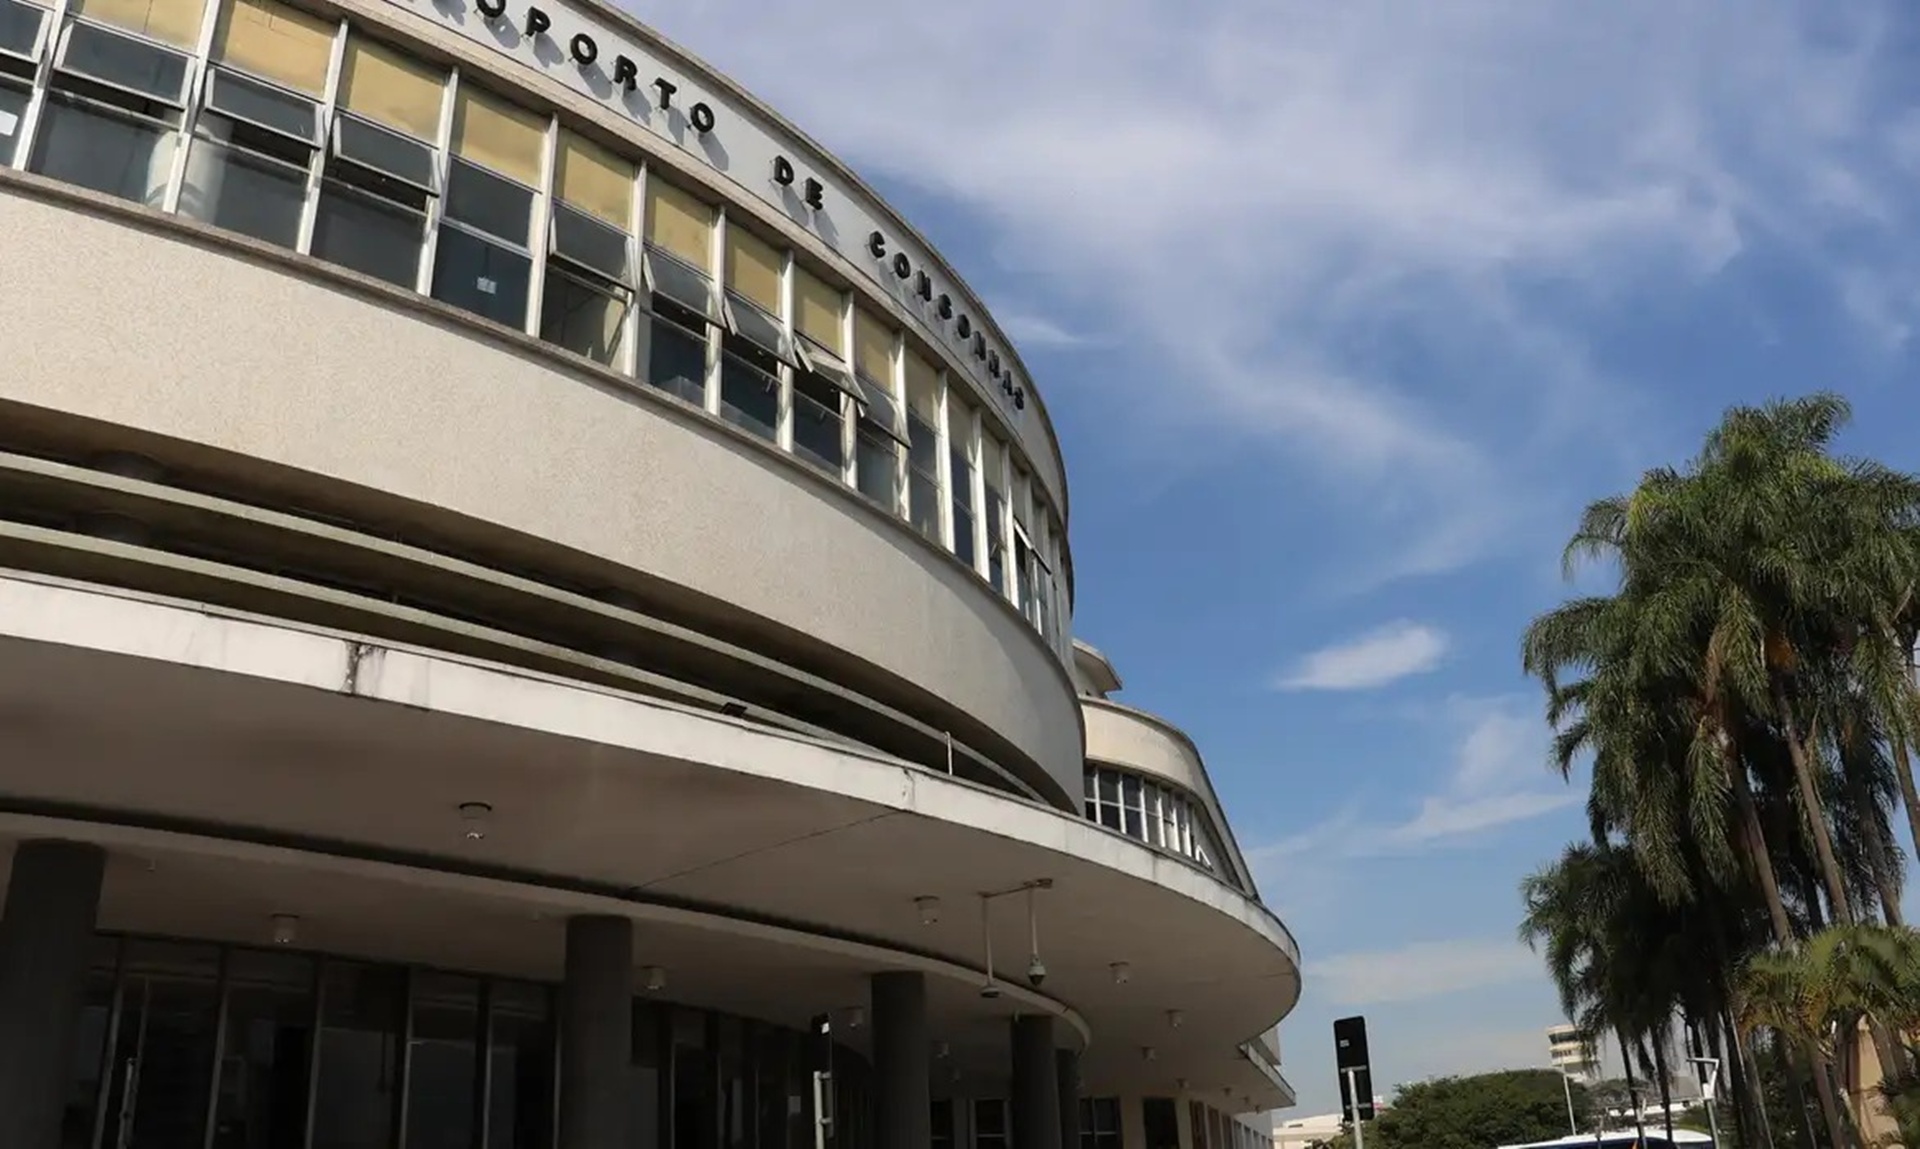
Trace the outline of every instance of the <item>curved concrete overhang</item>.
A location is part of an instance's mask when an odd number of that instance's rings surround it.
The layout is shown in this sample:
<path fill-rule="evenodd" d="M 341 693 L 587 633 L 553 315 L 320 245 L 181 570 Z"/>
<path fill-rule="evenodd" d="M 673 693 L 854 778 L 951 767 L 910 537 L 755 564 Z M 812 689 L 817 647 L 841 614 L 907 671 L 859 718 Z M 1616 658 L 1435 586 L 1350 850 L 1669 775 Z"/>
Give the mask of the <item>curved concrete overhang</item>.
<path fill-rule="evenodd" d="M 1075 672 L 1083 681 L 1087 689 L 1102 697 L 1122 689 L 1123 683 L 1112 663 L 1106 655 L 1090 644 L 1076 638 L 1072 644 L 1072 650 Z"/>
<path fill-rule="evenodd" d="M 1226 861 L 1245 890 L 1256 891 L 1255 883 L 1208 776 L 1196 745 L 1186 733 L 1161 717 L 1105 699 L 1082 697 L 1080 701 L 1086 734 L 1086 759 L 1134 771 L 1163 781 L 1198 799 L 1212 824 L 1213 834 L 1229 855 Z"/>
<path fill-rule="evenodd" d="M 627 902 L 660 953 L 671 953 L 674 984 L 698 1002 L 792 1024 L 821 1009 L 859 1003 L 866 973 L 924 962 L 981 971 L 980 894 L 1051 878 L 1037 905 L 1049 1009 L 1082 1018 L 1092 1038 L 1083 1058 L 1088 1089 L 1169 1094 L 1180 1077 L 1254 1109 L 1283 1103 L 1276 1071 L 1247 1049 L 1298 1000 L 1299 952 L 1284 927 L 1264 906 L 1187 865 L 1068 815 L 887 760 L 667 704 L 465 659 L 205 607 L 15 573 L 0 579 L 0 804 L 10 815 L 171 835 L 148 843 L 185 873 L 182 888 L 214 875 L 237 847 L 292 851 L 278 862 L 291 895 L 323 896 L 311 872 L 351 861 L 387 867 L 339 893 L 333 927 L 353 936 L 352 912 L 390 894 L 422 904 L 418 923 L 388 915 L 378 957 L 502 930 L 523 913 L 526 948 L 500 958 L 514 970 L 558 969 L 561 916 L 578 896 Z M 977 1050 L 983 1072 L 1004 1066 L 1006 1019 L 1021 999 L 968 997 L 949 975 L 942 999 L 956 1050 Z M 995 903 L 990 919 L 994 948 L 1015 978 L 1024 972 L 1028 925 L 1018 898 Z M 237 867 L 222 884 L 248 915 L 193 920 L 216 936 L 261 928 L 267 904 Z M 439 871 L 498 885 L 470 888 L 471 915 L 404 896 Z M 841 959 L 808 958 L 789 998 L 743 975 L 780 968 L 781 954 L 838 952 Z M 134 890 L 113 903 L 149 915 L 106 927 L 160 929 L 166 902 Z M 457 806 L 486 800 L 496 811 L 484 842 L 465 842 Z M 941 898 L 939 921 L 924 924 L 915 898 Z M 768 928 L 824 938 L 813 945 L 783 944 Z M 752 929 L 701 927 L 707 917 L 748 923 Z"/>
<path fill-rule="evenodd" d="M 538 569 L 635 598 L 671 617 L 857 688 L 1009 752 L 1008 768 L 1059 806 L 1077 807 L 1082 757 L 1079 711 L 1067 667 L 1004 598 L 919 534 L 789 454 L 623 377 L 445 305 L 298 255 L 23 174 L 0 170 L 0 218 L 13 260 L 0 332 L 30 366 L 9 376 L 0 408 L 0 443 L 22 435 L 84 451 L 137 451 L 209 489 L 240 490 L 266 505 L 310 508 L 384 532 L 451 538 L 502 557 L 507 569 Z"/>

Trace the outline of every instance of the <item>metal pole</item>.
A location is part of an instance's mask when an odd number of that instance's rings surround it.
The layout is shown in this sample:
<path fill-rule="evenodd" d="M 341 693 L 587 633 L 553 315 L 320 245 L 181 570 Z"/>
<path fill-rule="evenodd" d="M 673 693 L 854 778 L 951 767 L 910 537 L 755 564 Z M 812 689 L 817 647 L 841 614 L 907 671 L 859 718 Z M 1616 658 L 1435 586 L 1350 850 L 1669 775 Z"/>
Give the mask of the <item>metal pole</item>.
<path fill-rule="evenodd" d="M 1349 1067 L 1346 1071 L 1349 1088 L 1349 1094 L 1354 1135 L 1354 1149 L 1365 1149 L 1364 1142 L 1363 1122 L 1361 1118 L 1362 1100 L 1359 1096 L 1357 1070 Z"/>
<path fill-rule="evenodd" d="M 1577 1135 L 1578 1131 L 1573 1100 L 1571 1093 L 1571 1078 L 1563 1071 L 1556 1070 L 1562 1077 L 1569 1123 L 1569 1135 Z"/>

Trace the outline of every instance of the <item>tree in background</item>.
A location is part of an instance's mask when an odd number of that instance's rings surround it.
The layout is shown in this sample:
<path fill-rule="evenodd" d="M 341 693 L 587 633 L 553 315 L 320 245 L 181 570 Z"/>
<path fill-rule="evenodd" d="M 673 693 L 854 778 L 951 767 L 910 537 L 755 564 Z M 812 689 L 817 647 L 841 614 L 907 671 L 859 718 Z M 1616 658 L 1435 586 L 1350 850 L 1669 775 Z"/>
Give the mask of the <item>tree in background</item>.
<path fill-rule="evenodd" d="M 1729 1067 L 1742 1145 L 1801 1134 L 1812 1144 L 1816 1129 L 1774 1128 L 1761 1101 L 1754 1043 L 1733 1024 L 1736 977 L 1757 954 L 1791 948 L 1829 925 L 1899 921 L 1902 863 L 1893 812 L 1903 805 L 1920 850 L 1920 798 L 1914 797 L 1912 753 L 1920 722 L 1910 651 L 1920 628 L 1920 480 L 1869 461 L 1834 456 L 1830 445 L 1850 414 L 1845 401 L 1827 394 L 1729 410 L 1686 468 L 1651 470 L 1632 492 L 1589 505 L 1565 551 L 1568 569 L 1599 560 L 1617 576 L 1613 593 L 1576 598 L 1533 621 L 1522 643 L 1523 666 L 1544 684 L 1560 770 L 1591 762 L 1590 838 L 1522 886 L 1529 910 L 1523 932 L 1545 955 L 1572 1013 L 1619 1038 L 1629 1069 L 1675 1024 Z M 1853 1139 L 1833 1075 L 1832 1048 L 1801 1027 L 1779 1028 L 1793 1095 L 1817 1097 L 1826 1144 L 1851 1149 Z M 1866 1012 L 1881 1061 L 1894 1078 L 1911 1071 L 1909 1054 L 1885 1021 Z M 1664 929 L 1689 940 L 1673 952 L 1656 944 Z M 1663 1081 L 1668 1067 L 1640 1063 Z"/>
<path fill-rule="evenodd" d="M 1463 1077 L 1445 1077 L 1398 1087 L 1391 1106 L 1365 1129 L 1367 1149 L 1490 1149 L 1494 1146 L 1553 1139 L 1567 1135 L 1568 1115 L 1562 1074 L 1553 1070 L 1520 1070 Z M 1585 1125 L 1589 1100 L 1584 1086 L 1572 1086 L 1576 1120 Z"/>

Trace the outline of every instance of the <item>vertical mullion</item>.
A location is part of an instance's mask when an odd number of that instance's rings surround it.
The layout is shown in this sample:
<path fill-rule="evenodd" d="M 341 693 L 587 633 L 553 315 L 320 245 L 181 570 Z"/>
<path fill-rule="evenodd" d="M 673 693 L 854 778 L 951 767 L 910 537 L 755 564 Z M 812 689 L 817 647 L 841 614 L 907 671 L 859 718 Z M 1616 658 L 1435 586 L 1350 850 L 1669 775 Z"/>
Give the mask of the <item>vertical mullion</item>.
<path fill-rule="evenodd" d="M 414 1044 L 415 1000 L 417 995 L 420 970 L 410 965 L 403 970 L 404 986 L 402 997 L 400 1035 L 400 1049 L 396 1067 L 395 1096 L 390 1143 L 397 1149 L 406 1149 L 409 1129 L 410 1090 Z"/>
<path fill-rule="evenodd" d="M 938 480 L 936 497 L 940 505 L 938 522 L 939 542 L 951 553 L 956 552 L 957 542 L 953 507 L 954 483 L 951 453 L 952 449 L 949 408 L 950 400 L 945 371 L 936 366 L 934 381 L 935 390 L 933 408 L 936 416 L 935 437 L 937 453 L 935 474 Z"/>
<path fill-rule="evenodd" d="M 30 87 L 29 102 L 24 110 L 15 143 L 14 168 L 25 170 L 31 166 L 33 151 L 51 77 L 64 33 L 69 0 L 54 0 L 44 21 L 44 32 L 40 48 L 41 53 Z"/>
<path fill-rule="evenodd" d="M 842 392 L 837 399 L 841 414 L 842 482 L 857 489 L 858 423 L 861 404 L 848 393 Z M 846 349 L 850 378 L 857 390 L 859 371 L 857 333 L 855 329 L 854 292 L 850 291 L 842 294 L 841 328 L 843 345 Z"/>
<path fill-rule="evenodd" d="M 967 429 L 972 506 L 972 529 L 975 535 L 974 562 L 976 573 L 988 578 L 990 570 L 989 536 L 987 532 L 988 508 L 985 490 L 984 457 L 984 445 L 982 439 L 982 416 L 978 409 L 971 412 Z"/>
<path fill-rule="evenodd" d="M 643 253 L 639 239 L 642 232 L 644 197 L 642 174 L 644 165 L 635 162 L 630 195 L 629 215 L 626 222 L 628 257 L 627 281 L 632 294 L 627 312 L 622 321 L 622 342 L 625 348 L 626 362 L 615 367 L 631 377 L 642 378 L 647 366 L 649 325 L 640 318 L 646 289 L 645 276 L 640 270 Z"/>
<path fill-rule="evenodd" d="M 473 1129 L 471 1149 L 486 1149 L 490 1144 L 491 1097 L 494 1084 L 492 1051 L 495 1037 L 495 998 L 496 978 L 481 979 L 475 1006 L 479 1012 L 475 1048 L 476 1054 Z"/>
<path fill-rule="evenodd" d="M 725 328 L 725 303 L 720 281 L 724 274 L 726 218 L 724 206 L 713 209 L 707 265 L 703 270 L 708 274 L 714 301 L 718 302 L 721 321 L 706 323 L 707 353 L 706 408 L 709 414 L 718 416 L 720 412 Z"/>
<path fill-rule="evenodd" d="M 216 994 L 215 1029 L 212 1053 L 212 1063 L 206 1100 L 202 1145 L 203 1149 L 213 1149 L 216 1126 L 218 1101 L 223 1068 L 232 984 L 233 947 L 222 946 L 220 950 Z"/>
<path fill-rule="evenodd" d="M 780 382 L 776 421 L 776 442 L 789 452 L 793 451 L 793 430 L 797 368 L 790 364 L 783 364 L 776 369 Z M 791 347 L 798 351 L 799 341 L 795 320 L 797 316 L 797 265 L 792 249 L 782 249 L 781 301 L 783 326 Z"/>
<path fill-rule="evenodd" d="M 90 1149 L 99 1149 L 104 1132 L 107 1109 L 111 1100 L 113 1072 L 123 1011 L 126 938 L 121 936 L 115 939 L 113 985 L 110 997 L 109 1014 L 102 1054 L 99 1094 L 96 1099 L 92 1133 L 89 1143 Z"/>
<path fill-rule="evenodd" d="M 905 371 L 906 338 L 903 328 L 895 332 L 891 360 L 892 377 L 889 383 L 897 415 L 896 429 L 904 432 L 906 444 L 893 444 L 895 462 L 894 471 L 894 515 L 911 523 L 910 505 L 912 416 Z"/>
<path fill-rule="evenodd" d="M 323 957 L 313 961 L 313 997 L 312 1020 L 309 1043 L 309 1058 L 302 1142 L 303 1149 L 312 1145 L 316 1122 L 318 1094 L 322 1065 L 323 1041 L 326 1001 L 326 973 L 331 961 Z"/>
<path fill-rule="evenodd" d="M 536 338 L 540 335 L 544 288 L 549 252 L 548 235 L 551 223 L 559 128 L 557 116 L 550 116 L 544 133 L 541 171 L 534 201 L 534 209 L 528 236 L 529 272 L 528 295 L 523 327 L 527 334 Z"/>
<path fill-rule="evenodd" d="M 425 220 L 425 231 L 415 288 L 417 293 L 430 296 L 440 223 L 451 176 L 451 142 L 461 76 L 459 68 L 450 69 L 443 86 L 441 116 L 434 147 L 437 172 L 437 194 L 429 198 Z"/>
<path fill-rule="evenodd" d="M 327 76 L 319 105 L 320 143 L 310 160 L 295 250 L 303 254 L 310 254 L 331 143 L 339 96 L 338 90 L 344 67 L 344 59 L 348 36 L 348 27 L 343 20 L 337 27 L 330 53 Z"/>
<path fill-rule="evenodd" d="M 645 224 L 646 220 L 648 165 L 643 161 L 635 164 L 634 199 L 630 213 L 630 245 L 635 261 L 633 278 L 636 290 L 636 303 L 633 324 L 635 332 L 635 376 L 644 382 L 651 383 L 651 350 L 654 322 L 649 280 L 646 270 Z M 645 309 L 645 319 L 639 315 L 643 305 Z"/>
<path fill-rule="evenodd" d="M 180 115 L 176 145 L 171 159 L 168 182 L 163 194 L 162 210 L 171 215 L 177 212 L 186 173 L 191 146 L 208 79 L 208 61 L 223 0 L 211 0 L 203 6 L 203 19 L 189 63 L 185 102 Z"/>

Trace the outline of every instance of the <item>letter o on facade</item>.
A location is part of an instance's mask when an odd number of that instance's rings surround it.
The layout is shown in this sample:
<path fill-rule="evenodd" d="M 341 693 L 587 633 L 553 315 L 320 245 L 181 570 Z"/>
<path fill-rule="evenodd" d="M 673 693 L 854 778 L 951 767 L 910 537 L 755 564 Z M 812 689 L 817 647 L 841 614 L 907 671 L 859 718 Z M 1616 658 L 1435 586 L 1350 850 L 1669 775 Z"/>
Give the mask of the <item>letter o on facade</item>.
<path fill-rule="evenodd" d="M 703 102 L 696 102 L 689 110 L 689 120 L 697 132 L 704 134 L 711 132 L 716 124 L 715 114 L 711 107 Z"/>
<path fill-rule="evenodd" d="M 495 20 L 505 15 L 506 9 L 506 0 L 476 0 L 476 8 L 486 20 Z"/>
<path fill-rule="evenodd" d="M 598 47 L 593 38 L 585 33 L 577 33 L 570 38 L 569 51 L 574 61 L 582 67 L 592 66 L 597 61 Z"/>
<path fill-rule="evenodd" d="M 903 281 L 911 277 L 912 271 L 911 263 L 905 253 L 895 253 L 892 262 L 892 268 L 896 276 Z"/>

